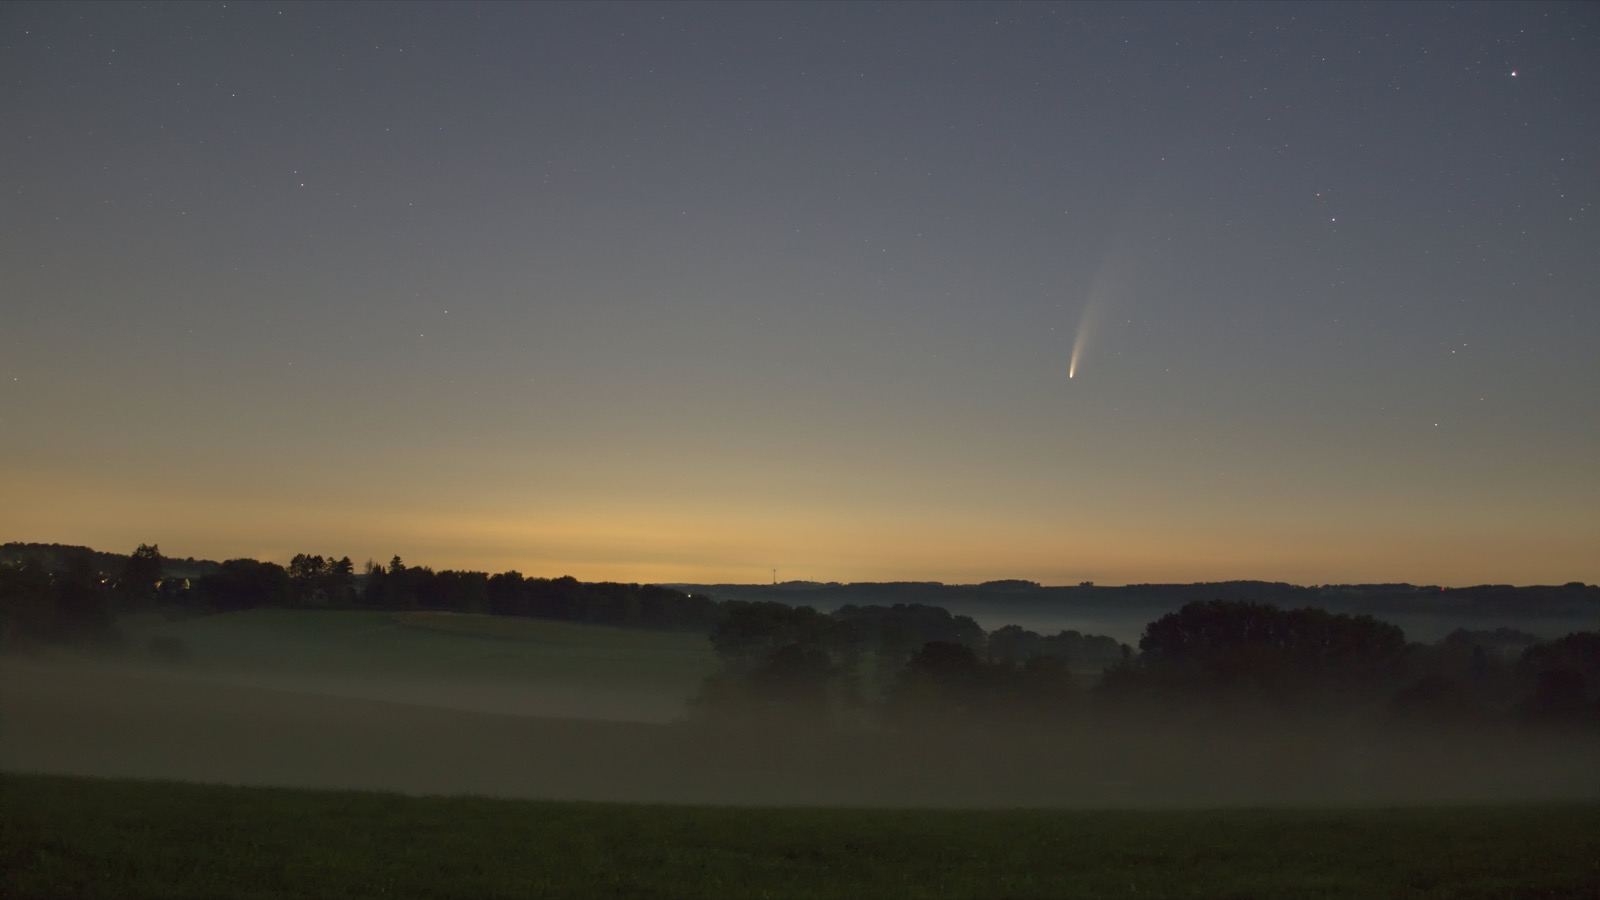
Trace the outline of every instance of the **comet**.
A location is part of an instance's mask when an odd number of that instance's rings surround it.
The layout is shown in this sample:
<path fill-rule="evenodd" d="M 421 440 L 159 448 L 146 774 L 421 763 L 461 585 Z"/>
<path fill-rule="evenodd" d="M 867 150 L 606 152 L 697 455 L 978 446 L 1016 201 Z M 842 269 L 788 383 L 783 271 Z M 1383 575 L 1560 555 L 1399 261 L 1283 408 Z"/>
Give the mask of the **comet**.
<path fill-rule="evenodd" d="M 1109 306 L 1114 308 L 1127 298 L 1131 286 L 1137 283 L 1135 275 L 1138 256 L 1135 240 L 1141 232 L 1138 225 L 1150 217 L 1139 214 L 1148 206 L 1148 201 L 1157 186 L 1153 176 L 1138 192 L 1122 215 L 1120 225 L 1113 230 L 1092 276 L 1082 307 L 1069 359 L 1068 378 L 1075 379 L 1077 372 L 1085 363 L 1088 344 L 1092 335 L 1098 331 L 1098 321 L 1103 310 Z"/>
<path fill-rule="evenodd" d="M 1080 323 L 1074 342 L 1070 358 L 1068 375 L 1069 379 L 1075 378 L 1075 374 L 1087 340 L 1088 331 L 1087 322 L 1089 316 L 1087 307 L 1084 316 Z"/>
<path fill-rule="evenodd" d="M 1069 379 L 1073 379 L 1082 361 L 1099 305 L 1101 291 L 1093 290 L 1081 314 L 1070 356 L 1068 374 Z"/>

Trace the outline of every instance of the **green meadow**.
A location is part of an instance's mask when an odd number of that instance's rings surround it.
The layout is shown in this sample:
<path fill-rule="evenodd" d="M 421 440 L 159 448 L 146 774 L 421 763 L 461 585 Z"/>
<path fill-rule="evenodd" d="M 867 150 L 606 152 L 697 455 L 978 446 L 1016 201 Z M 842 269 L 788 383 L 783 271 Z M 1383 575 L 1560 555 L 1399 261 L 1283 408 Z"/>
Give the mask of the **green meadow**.
<path fill-rule="evenodd" d="M 681 702 L 715 666 L 715 657 L 704 633 L 651 631 L 547 620 L 435 612 L 257 610 L 147 625 L 135 631 L 136 642 L 163 636 L 179 640 L 190 650 L 191 663 L 203 669 L 236 672 L 290 672 L 303 675 L 532 682 L 672 691 Z"/>
<path fill-rule="evenodd" d="M 1593 898 L 1600 889 L 1600 805 L 1575 805 L 1345 810 L 1074 811 L 745 808 L 568 803 L 210 786 L 7 774 L 0 779 L 5 814 L 0 839 L 0 894 L 9 898 L 72 896 L 85 897 L 1023 897 L 1545 897 Z"/>
<path fill-rule="evenodd" d="M 0 656 L 0 771 L 294 787 L 614 802 L 897 807 L 1107 807 L 1342 806 L 1596 799 L 1594 741 L 1533 742 L 1497 734 L 1400 735 L 1382 746 L 1352 735 L 1339 720 L 1200 734 L 1161 720 L 1125 723 L 1070 717 L 1039 733 L 1004 733 L 940 722 L 924 729 L 837 731 L 789 722 L 745 722 L 724 728 L 681 723 L 686 702 L 716 662 L 704 635 L 441 613 L 257 610 L 134 627 L 127 653 L 107 658 Z M 142 652 L 154 638 L 182 647 L 181 655 Z"/>
<path fill-rule="evenodd" d="M 88 658 L 69 654 L 0 657 L 0 769 L 84 775 L 436 793 L 469 792 L 582 799 L 679 798 L 685 791 L 658 777 L 661 738 L 715 662 L 705 635 L 624 629 L 561 622 L 419 612 L 260 610 L 164 622 L 129 623 L 128 648 L 121 654 Z M 159 657 L 145 651 L 157 639 L 182 650 Z"/>

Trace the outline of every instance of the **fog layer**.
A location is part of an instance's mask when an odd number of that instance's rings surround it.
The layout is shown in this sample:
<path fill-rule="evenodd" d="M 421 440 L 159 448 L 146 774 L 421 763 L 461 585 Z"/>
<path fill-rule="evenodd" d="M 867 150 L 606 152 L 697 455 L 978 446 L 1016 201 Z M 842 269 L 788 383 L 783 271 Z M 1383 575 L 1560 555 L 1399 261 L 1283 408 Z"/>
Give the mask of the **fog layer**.
<path fill-rule="evenodd" d="M 633 802 L 930 806 L 1167 806 L 1346 805 L 1600 798 L 1600 748 L 1592 735 L 1521 735 L 1398 728 L 1376 736 L 1325 719 L 1269 728 L 1239 717 L 1225 729 L 1103 718 L 1047 731 L 954 728 L 931 722 L 892 731 L 838 732 L 767 720 L 707 727 L 615 721 L 654 716 L 655 698 L 530 687 L 514 703 L 510 694 L 485 698 L 469 685 L 352 686 L 286 674 L 276 683 L 247 684 L 182 669 L 120 664 L 8 659 L 0 663 L 0 767 L 7 770 L 251 784 Z M 584 719 L 510 713 L 517 712 L 582 712 Z"/>

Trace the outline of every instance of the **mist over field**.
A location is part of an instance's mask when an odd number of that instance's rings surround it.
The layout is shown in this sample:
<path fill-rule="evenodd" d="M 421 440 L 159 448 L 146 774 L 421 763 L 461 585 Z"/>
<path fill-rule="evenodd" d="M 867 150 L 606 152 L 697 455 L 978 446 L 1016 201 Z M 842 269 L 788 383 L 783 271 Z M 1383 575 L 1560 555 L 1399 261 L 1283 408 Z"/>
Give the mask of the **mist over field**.
<path fill-rule="evenodd" d="M 1046 635 L 1066 630 L 1105 635 L 1135 646 L 1147 624 L 1192 602 L 1225 597 L 1288 607 L 1314 606 L 1335 611 L 1369 615 L 1401 628 L 1409 640 L 1433 643 L 1458 629 L 1485 630 L 1508 627 L 1548 641 L 1576 631 L 1600 631 L 1600 592 L 1580 583 L 1541 587 L 1481 586 L 1455 589 L 1405 584 L 1304 586 L 1254 581 L 1216 583 L 1044 586 L 1028 581 L 1001 581 L 972 585 L 951 585 L 932 582 L 828 584 L 812 582 L 748 585 L 677 584 L 672 587 L 722 600 L 769 601 L 806 605 L 827 613 L 848 605 L 918 603 L 933 605 L 970 618 L 988 631 L 1014 624 Z"/>
<path fill-rule="evenodd" d="M 830 728 L 781 709 L 685 722 L 685 701 L 715 665 L 704 637 L 537 623 L 524 632 L 486 639 L 482 617 L 373 613 L 255 611 L 157 626 L 149 634 L 182 635 L 190 655 L 182 661 L 155 662 L 136 653 L 104 658 L 8 654 L 0 664 L 0 768 L 17 771 L 267 785 L 623 802 L 851 806 L 1070 807 L 1323 806 L 1600 798 L 1595 736 L 1409 725 L 1375 731 L 1337 714 L 1266 718 L 1245 707 L 1202 721 L 1176 708 L 1163 715 L 1097 710 L 1087 698 L 1049 723 L 982 724 L 959 716 L 928 715 L 890 727 Z M 631 666 L 595 665 L 622 652 L 626 646 Z"/>
<path fill-rule="evenodd" d="M 0 768 L 0 899 L 157 897 L 1453 897 L 1600 897 L 1600 367 L 1600 141 L 1600 3 L 793 2 L 17 3 L 0 12 Z"/>

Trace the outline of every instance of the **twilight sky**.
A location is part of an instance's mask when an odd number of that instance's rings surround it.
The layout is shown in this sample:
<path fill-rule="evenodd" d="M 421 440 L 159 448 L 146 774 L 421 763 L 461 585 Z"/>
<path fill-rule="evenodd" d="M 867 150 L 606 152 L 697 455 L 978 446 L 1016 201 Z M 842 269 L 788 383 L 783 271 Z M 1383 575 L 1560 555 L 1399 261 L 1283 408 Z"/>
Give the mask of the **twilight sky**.
<path fill-rule="evenodd" d="M 1193 581 L 1552 583 L 1600 578 L 1600 4 L 1050 5 L 11 3 L 0 13 L 0 540 L 57 541 L 125 552 L 146 541 L 175 556 L 276 559 L 308 552 L 594 581 L 884 580 Z"/>

